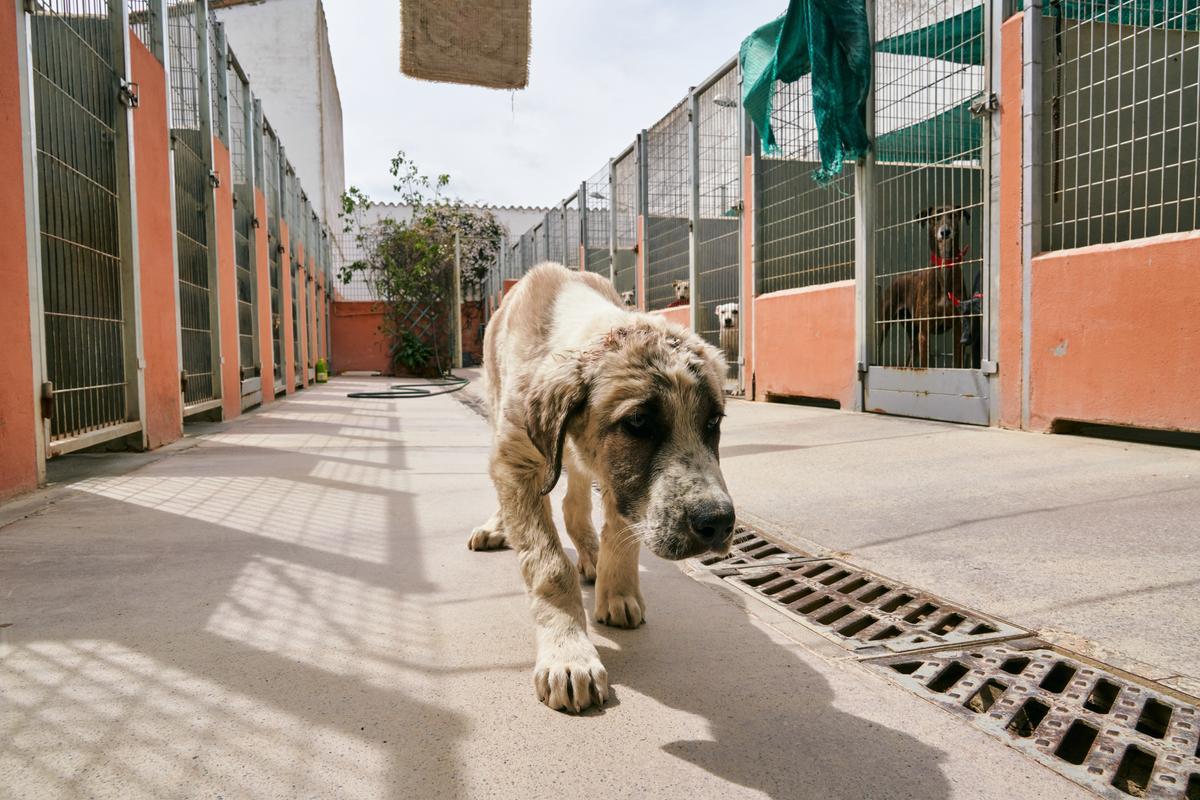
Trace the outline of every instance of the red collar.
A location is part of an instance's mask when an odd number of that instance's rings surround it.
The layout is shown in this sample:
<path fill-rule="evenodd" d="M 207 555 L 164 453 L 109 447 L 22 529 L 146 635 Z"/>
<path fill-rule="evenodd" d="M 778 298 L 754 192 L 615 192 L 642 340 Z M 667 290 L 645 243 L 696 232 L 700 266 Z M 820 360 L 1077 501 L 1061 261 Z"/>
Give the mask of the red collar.
<path fill-rule="evenodd" d="M 931 253 L 931 266 L 946 267 L 961 264 L 969 249 L 969 244 L 960 249 L 954 257 L 949 259 L 942 258 L 936 251 Z"/>

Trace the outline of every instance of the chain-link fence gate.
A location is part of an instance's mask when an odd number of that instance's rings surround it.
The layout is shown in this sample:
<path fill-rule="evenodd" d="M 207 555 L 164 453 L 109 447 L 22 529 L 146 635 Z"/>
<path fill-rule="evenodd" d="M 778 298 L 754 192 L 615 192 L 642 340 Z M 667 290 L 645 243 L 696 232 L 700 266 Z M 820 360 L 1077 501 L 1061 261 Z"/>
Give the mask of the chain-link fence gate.
<path fill-rule="evenodd" d="M 242 383 L 242 395 L 257 392 L 261 386 L 256 324 L 257 315 L 255 269 L 254 227 L 256 223 L 254 207 L 254 107 L 247 79 L 236 59 L 230 55 L 228 72 L 230 139 L 233 185 L 232 189 L 234 212 L 234 240 L 239 348 L 239 366 Z"/>
<path fill-rule="evenodd" d="M 987 282 L 984 236 L 990 217 L 983 200 L 990 151 L 987 118 L 973 114 L 971 105 L 990 91 L 990 15 L 984 0 L 937 0 L 918 10 L 880 3 L 876 11 L 873 121 L 875 137 L 869 231 L 873 238 L 868 331 L 869 367 L 864 390 L 867 409 L 987 424 L 990 418 L 986 380 L 978 371 L 986 348 L 984 292 Z M 977 15 L 981 23 L 974 30 L 957 23 Z"/>
<path fill-rule="evenodd" d="M 136 348 L 133 301 L 127 113 L 123 101 L 133 98 L 125 89 L 127 23 L 119 8 L 103 0 L 38 0 L 28 3 L 38 211 L 46 381 L 45 399 L 53 402 L 50 420 L 50 450 L 60 452 L 82 442 L 119 434 L 137 417 Z"/>
<path fill-rule="evenodd" d="M 651 310 L 689 305 L 690 296 L 689 273 L 691 177 L 689 135 L 689 104 L 684 100 L 645 133 L 646 162 L 644 169 L 646 186 L 645 233 L 644 237 L 647 290 L 647 308 Z"/>
<path fill-rule="evenodd" d="M 168 34 L 170 50 L 171 137 L 173 164 L 181 353 L 183 376 L 183 398 L 185 409 L 205 405 L 219 397 L 219 356 L 216 345 L 216 260 L 210 244 L 215 240 L 215 211 L 213 193 L 211 106 L 209 97 L 208 18 L 202 3 L 173 1 L 168 7 Z"/>
<path fill-rule="evenodd" d="M 741 264 L 742 154 L 740 84 L 736 62 L 730 62 L 691 97 L 693 188 L 693 217 L 695 296 L 694 300 L 696 331 L 722 352 L 728 366 L 729 387 L 735 390 L 741 387 Z"/>
<path fill-rule="evenodd" d="M 638 303 L 636 280 L 639 201 L 639 181 L 638 148 L 632 144 L 614 160 L 612 170 L 613 245 L 612 254 L 612 269 L 615 288 L 629 307 L 636 307 Z"/>
<path fill-rule="evenodd" d="M 583 228 L 584 268 L 588 271 L 612 278 L 612 195 L 611 176 L 612 164 L 605 165 L 585 182 L 581 189 L 584 199 L 585 218 Z"/>
<path fill-rule="evenodd" d="M 283 242 L 281 238 L 280 221 L 282 210 L 281 173 L 282 169 L 279 142 L 275 132 L 264 117 L 263 123 L 265 200 L 267 219 L 270 307 L 270 331 L 272 343 L 274 388 L 277 393 L 284 389 L 284 367 L 282 343 L 282 321 L 281 290 Z"/>

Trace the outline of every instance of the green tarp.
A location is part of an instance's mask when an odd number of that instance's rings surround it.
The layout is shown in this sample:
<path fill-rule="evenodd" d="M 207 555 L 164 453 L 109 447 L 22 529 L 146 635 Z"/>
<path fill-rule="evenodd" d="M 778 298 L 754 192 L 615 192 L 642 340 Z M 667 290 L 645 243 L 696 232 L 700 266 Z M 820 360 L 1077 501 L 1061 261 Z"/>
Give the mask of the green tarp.
<path fill-rule="evenodd" d="M 890 132 L 877 136 L 874 149 L 876 161 L 880 163 L 941 164 L 979 159 L 982 145 L 982 129 L 979 119 L 971 115 L 969 100 L 935 116 Z"/>
<path fill-rule="evenodd" d="M 738 55 L 743 77 L 743 106 L 761 134 L 763 150 L 770 154 L 776 146 L 770 122 L 776 81 L 789 83 L 808 73 L 812 74 L 812 98 L 821 166 L 813 175 L 820 184 L 829 182 L 840 173 L 843 161 L 860 159 L 870 147 L 864 124 L 865 104 L 872 75 L 869 33 L 863 0 L 791 0 L 785 15 L 755 30 L 742 44 Z"/>

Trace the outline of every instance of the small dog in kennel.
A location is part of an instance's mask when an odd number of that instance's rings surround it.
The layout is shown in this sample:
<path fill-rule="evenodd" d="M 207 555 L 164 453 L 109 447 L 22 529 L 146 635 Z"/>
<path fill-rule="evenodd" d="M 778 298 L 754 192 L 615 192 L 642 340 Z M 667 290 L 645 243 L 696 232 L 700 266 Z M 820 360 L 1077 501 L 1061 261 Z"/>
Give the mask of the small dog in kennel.
<path fill-rule="evenodd" d="M 739 311 L 737 302 L 730 302 L 716 306 L 715 313 L 718 319 L 719 333 L 719 345 L 728 363 L 735 360 L 738 354 L 739 339 L 738 320 Z"/>
<path fill-rule="evenodd" d="M 672 287 L 675 298 L 667 307 L 672 308 L 688 305 L 690 301 L 690 283 L 686 280 L 673 280 Z"/>

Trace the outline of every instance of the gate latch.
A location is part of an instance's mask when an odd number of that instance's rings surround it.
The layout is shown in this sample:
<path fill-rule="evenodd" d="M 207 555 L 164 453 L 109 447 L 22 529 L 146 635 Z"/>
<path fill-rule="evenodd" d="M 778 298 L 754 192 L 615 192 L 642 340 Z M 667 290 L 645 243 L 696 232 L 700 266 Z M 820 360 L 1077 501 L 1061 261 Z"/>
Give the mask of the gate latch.
<path fill-rule="evenodd" d="M 214 170 L 210 170 L 209 176 L 208 176 L 210 184 L 212 188 L 219 188 L 221 183 L 219 174 Z"/>
<path fill-rule="evenodd" d="M 865 376 L 868 372 L 868 367 L 865 362 L 859 361 L 856 366 L 857 374 L 860 376 Z"/>
<path fill-rule="evenodd" d="M 186 393 L 188 386 L 188 374 L 186 370 L 181 370 L 180 375 L 180 389 L 181 393 Z"/>
<path fill-rule="evenodd" d="M 995 112 L 999 107 L 998 98 L 995 93 L 986 93 L 976 98 L 971 102 L 970 111 L 974 116 L 981 116 Z"/>
<path fill-rule="evenodd" d="M 998 374 L 998 362 L 987 360 L 981 360 L 981 371 L 983 375 L 993 375 Z"/>
<path fill-rule="evenodd" d="M 40 402 L 41 406 L 41 412 L 43 420 L 49 420 L 53 419 L 55 407 L 55 391 L 53 382 L 49 381 L 45 381 L 42 385 Z"/>
<path fill-rule="evenodd" d="M 122 79 L 119 86 L 119 100 L 125 106 L 132 109 L 136 109 L 139 104 L 139 88 L 137 83 Z"/>

